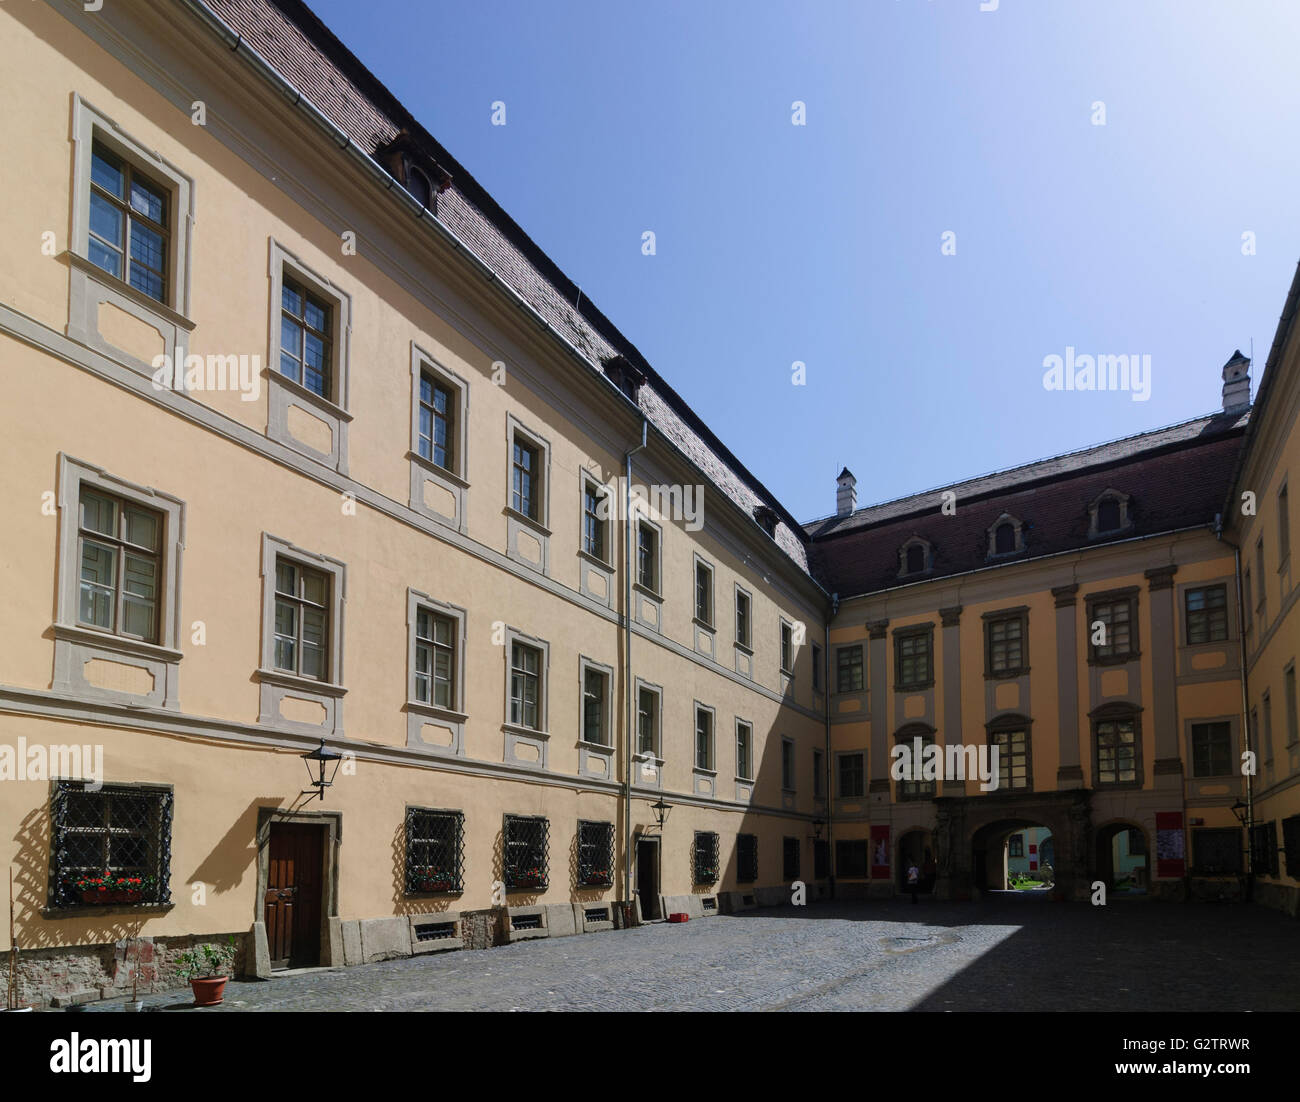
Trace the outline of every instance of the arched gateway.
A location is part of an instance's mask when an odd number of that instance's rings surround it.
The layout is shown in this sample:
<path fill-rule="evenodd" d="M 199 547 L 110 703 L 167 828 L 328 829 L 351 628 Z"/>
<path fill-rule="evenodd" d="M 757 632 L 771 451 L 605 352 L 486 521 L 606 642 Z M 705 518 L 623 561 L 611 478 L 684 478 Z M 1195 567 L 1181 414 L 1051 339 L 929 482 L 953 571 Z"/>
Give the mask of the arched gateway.
<path fill-rule="evenodd" d="M 993 838 L 1021 827 L 1040 825 L 1050 829 L 1054 842 L 1056 889 L 1072 900 L 1087 900 L 1090 890 L 1089 865 L 1091 837 L 1090 790 L 1075 789 L 1058 792 L 1038 793 L 990 793 L 986 795 L 935 798 L 937 825 L 935 832 L 938 867 L 935 894 L 942 899 L 967 899 L 978 886 L 978 854 L 985 851 Z"/>

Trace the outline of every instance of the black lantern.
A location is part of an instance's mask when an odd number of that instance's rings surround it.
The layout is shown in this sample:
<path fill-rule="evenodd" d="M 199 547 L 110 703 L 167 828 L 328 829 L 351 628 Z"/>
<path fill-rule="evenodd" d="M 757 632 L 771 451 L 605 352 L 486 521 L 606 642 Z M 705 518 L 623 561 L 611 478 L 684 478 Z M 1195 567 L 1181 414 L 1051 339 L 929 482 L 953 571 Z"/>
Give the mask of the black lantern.
<path fill-rule="evenodd" d="M 1249 807 L 1238 798 L 1231 808 L 1232 812 L 1240 824 L 1244 826 L 1246 821 L 1246 817 Z"/>
<path fill-rule="evenodd" d="M 307 768 L 311 787 L 301 793 L 311 798 L 316 795 L 323 800 L 325 788 L 331 786 L 343 755 L 326 748 L 322 738 L 318 748 L 302 756 Z M 318 763 L 318 776 L 313 775 L 313 763 Z"/>
<path fill-rule="evenodd" d="M 822 831 L 825 826 L 825 821 L 820 818 L 815 818 L 812 824 L 814 832 L 813 836 L 814 840 L 820 840 Z"/>
<path fill-rule="evenodd" d="M 661 832 L 666 822 L 668 814 L 672 806 L 664 802 L 661 796 L 657 802 L 650 807 L 655 813 L 658 828 Z"/>

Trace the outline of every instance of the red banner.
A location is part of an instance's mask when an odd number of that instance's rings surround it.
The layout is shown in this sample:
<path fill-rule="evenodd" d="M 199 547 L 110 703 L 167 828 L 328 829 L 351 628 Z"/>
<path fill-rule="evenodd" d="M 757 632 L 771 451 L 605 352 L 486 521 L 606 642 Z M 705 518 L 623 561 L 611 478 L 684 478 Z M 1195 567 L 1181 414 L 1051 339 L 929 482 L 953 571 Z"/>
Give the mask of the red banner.
<path fill-rule="evenodd" d="M 1181 812 L 1156 813 L 1156 837 L 1157 877 L 1181 877 L 1185 875 L 1185 839 L 1183 827 L 1183 816 Z"/>
<path fill-rule="evenodd" d="M 890 827 L 886 825 L 872 825 L 871 830 L 871 844 L 872 852 L 871 879 L 890 879 Z"/>

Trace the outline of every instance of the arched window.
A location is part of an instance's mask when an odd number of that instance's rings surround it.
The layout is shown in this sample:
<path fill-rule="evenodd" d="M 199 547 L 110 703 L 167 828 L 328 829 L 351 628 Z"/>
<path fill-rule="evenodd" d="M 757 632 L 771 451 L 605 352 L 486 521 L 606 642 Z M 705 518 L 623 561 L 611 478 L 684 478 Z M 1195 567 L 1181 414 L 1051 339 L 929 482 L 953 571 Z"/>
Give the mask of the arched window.
<path fill-rule="evenodd" d="M 1089 538 L 1096 538 L 1123 531 L 1131 527 L 1131 498 L 1113 489 L 1106 489 L 1089 504 L 1090 527 Z"/>
<path fill-rule="evenodd" d="M 988 557 L 1008 556 L 1024 550 L 1023 535 L 1023 524 L 1019 519 L 1004 512 L 988 530 L 989 542 Z"/>
<path fill-rule="evenodd" d="M 900 547 L 900 564 L 899 577 L 929 572 L 932 566 L 932 549 L 930 543 L 922 537 L 914 535 Z"/>
<path fill-rule="evenodd" d="M 406 171 L 406 188 L 417 201 L 425 208 L 431 208 L 433 204 L 433 188 L 427 175 L 420 169 L 408 161 Z"/>

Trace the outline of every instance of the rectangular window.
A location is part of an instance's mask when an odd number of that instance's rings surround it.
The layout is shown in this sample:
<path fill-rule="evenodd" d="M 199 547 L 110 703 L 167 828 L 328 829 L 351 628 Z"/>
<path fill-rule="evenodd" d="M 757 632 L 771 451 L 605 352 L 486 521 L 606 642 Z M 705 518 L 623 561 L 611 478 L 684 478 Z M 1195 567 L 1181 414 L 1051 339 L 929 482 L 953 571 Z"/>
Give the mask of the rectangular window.
<path fill-rule="evenodd" d="M 781 745 L 781 765 L 782 787 L 785 792 L 794 792 L 796 785 L 795 768 L 795 747 L 793 741 L 787 738 L 782 738 Z"/>
<path fill-rule="evenodd" d="M 1227 776 L 1233 773 L 1231 753 L 1231 728 L 1228 722 L 1191 724 L 1192 758 L 1192 776 L 1197 777 L 1210 777 Z"/>
<path fill-rule="evenodd" d="M 1289 539 L 1290 531 L 1288 486 L 1283 486 L 1280 490 L 1277 497 L 1278 515 L 1278 529 L 1279 563 L 1285 561 L 1289 554 Z"/>
<path fill-rule="evenodd" d="M 840 878 L 860 879 L 868 877 L 868 842 L 864 839 L 858 840 L 841 840 L 836 842 L 836 868 Z"/>
<path fill-rule="evenodd" d="M 736 589 L 736 643 L 748 649 L 752 644 L 751 625 L 751 595 L 744 590 Z"/>
<path fill-rule="evenodd" d="M 1261 630 L 1266 624 L 1266 615 L 1265 611 L 1267 587 L 1266 578 L 1264 541 L 1262 535 L 1258 540 L 1256 546 L 1257 613 L 1261 622 Z"/>
<path fill-rule="evenodd" d="M 511 505 L 515 512 L 534 520 L 541 520 L 540 490 L 539 451 L 520 434 L 516 432 L 512 446 L 512 474 Z"/>
<path fill-rule="evenodd" d="M 331 582 L 330 576 L 282 556 L 277 556 L 275 571 L 274 626 L 274 664 L 276 669 L 321 681 L 330 680 L 328 647 L 330 635 Z"/>
<path fill-rule="evenodd" d="M 932 663 L 932 632 L 926 631 L 895 635 L 897 688 L 904 691 L 924 688 L 933 684 Z"/>
<path fill-rule="evenodd" d="M 1252 855 L 1252 865 L 1255 873 L 1277 876 L 1279 870 L 1276 821 L 1254 824 L 1251 833 Z"/>
<path fill-rule="evenodd" d="M 1203 828 L 1192 830 L 1192 873 L 1199 875 L 1236 875 L 1242 872 L 1243 857 L 1241 831 L 1236 828 L 1224 828 L 1218 829 Z"/>
<path fill-rule="evenodd" d="M 798 880 L 800 876 L 800 840 L 796 837 L 783 837 L 783 879 L 788 883 Z"/>
<path fill-rule="evenodd" d="M 638 693 L 638 753 L 658 755 L 659 707 L 659 694 L 652 690 L 642 687 Z"/>
<path fill-rule="evenodd" d="M 815 799 L 823 799 L 825 795 L 824 755 L 821 750 L 815 748 L 812 752 L 813 764 L 813 794 Z"/>
<path fill-rule="evenodd" d="M 637 542 L 637 582 L 644 588 L 654 593 L 658 593 L 658 531 L 644 520 L 638 523 Z"/>
<path fill-rule="evenodd" d="M 812 679 L 814 691 L 821 691 L 823 683 L 822 668 L 822 650 L 820 646 L 814 643 L 811 648 L 812 652 Z"/>
<path fill-rule="evenodd" d="M 696 831 L 694 835 L 693 854 L 693 883 L 699 885 L 714 884 L 719 878 L 719 841 L 717 833 Z"/>
<path fill-rule="evenodd" d="M 990 746 L 998 749 L 999 791 L 1029 790 L 1031 786 L 1030 773 L 1030 741 L 1028 732 L 1025 728 L 990 731 Z"/>
<path fill-rule="evenodd" d="M 590 481 L 584 481 L 583 490 L 583 551 L 602 562 L 607 562 L 609 502 L 607 492 L 597 483 Z"/>
<path fill-rule="evenodd" d="M 747 780 L 752 779 L 752 728 L 748 723 L 737 721 L 736 728 L 736 774 L 738 779 Z"/>
<path fill-rule="evenodd" d="M 713 626 L 713 571 L 708 565 L 697 560 L 695 566 L 695 618 L 705 625 Z"/>
<path fill-rule="evenodd" d="M 92 147 L 88 227 L 88 259 L 97 266 L 157 301 L 166 303 L 171 295 L 167 259 L 170 254 L 170 191 L 150 179 L 129 161 L 119 156 L 98 141 Z"/>
<path fill-rule="evenodd" d="M 331 305 L 285 274 L 282 280 L 280 335 L 280 373 L 318 395 L 327 398 L 332 396 L 332 353 L 330 336 L 332 332 Z"/>
<path fill-rule="evenodd" d="M 794 659 L 793 652 L 793 629 L 792 625 L 783 621 L 780 626 L 780 651 L 781 671 L 788 674 L 792 672 Z"/>
<path fill-rule="evenodd" d="M 510 723 L 540 731 L 541 653 L 538 649 L 515 641 L 511 649 Z"/>
<path fill-rule="evenodd" d="M 863 754 L 856 753 L 838 755 L 838 794 L 840 798 L 861 798 L 864 794 L 865 758 Z"/>
<path fill-rule="evenodd" d="M 406 894 L 456 892 L 463 891 L 463 812 L 456 810 L 439 810 L 408 807 L 406 813 Z"/>
<path fill-rule="evenodd" d="M 155 643 L 159 642 L 159 592 L 163 569 L 164 525 L 162 516 L 129 500 L 82 486 L 79 496 L 78 558 L 80 574 L 80 591 L 77 622 L 109 633 Z"/>
<path fill-rule="evenodd" d="M 608 675 L 600 670 L 589 667 L 584 669 L 583 682 L 583 718 L 582 737 L 585 742 L 600 745 L 609 745 L 609 739 L 606 719 L 607 713 Z"/>
<path fill-rule="evenodd" d="M 614 866 L 614 828 L 612 823 L 580 820 L 578 824 L 578 887 L 612 887 Z"/>
<path fill-rule="evenodd" d="M 507 890 L 545 890 L 548 885 L 548 850 L 549 822 L 543 817 L 506 815 L 504 819 L 503 842 L 503 879 Z"/>
<path fill-rule="evenodd" d="M 1294 663 L 1285 669 L 1284 674 L 1285 698 L 1287 717 L 1287 746 L 1293 745 L 1300 740 L 1300 717 L 1298 713 L 1296 675 Z"/>
<path fill-rule="evenodd" d="M 1286 862 L 1286 874 L 1293 879 L 1300 878 L 1300 815 L 1295 815 L 1282 820 L 1283 843 Z"/>
<path fill-rule="evenodd" d="M 919 737 L 921 741 L 920 755 L 911 755 L 910 765 L 902 770 L 903 777 L 897 783 L 897 796 L 898 800 L 920 800 L 933 798 L 936 790 L 936 779 L 925 779 L 924 761 L 927 747 L 934 743 L 933 733 L 916 731 L 916 733 L 899 734 L 898 739 L 899 744 L 905 744 L 910 750 L 914 748 L 914 739 Z"/>
<path fill-rule="evenodd" d="M 161 904 L 170 902 L 170 853 L 173 799 L 171 789 L 124 785 L 106 785 L 91 792 L 79 781 L 58 780 L 51 799 L 51 851 L 53 859 L 51 886 L 54 906 L 73 906 L 102 903 Z"/>
<path fill-rule="evenodd" d="M 737 839 L 737 880 L 741 883 L 754 883 L 758 878 L 758 840 L 756 835 L 750 834 L 738 834 Z"/>
<path fill-rule="evenodd" d="M 1186 590 L 1185 598 L 1186 641 L 1190 645 L 1219 641 L 1228 639 L 1226 589 L 1223 584 Z"/>
<path fill-rule="evenodd" d="M 837 666 L 836 691 L 840 693 L 859 692 L 863 690 L 865 685 L 864 674 L 864 655 L 863 648 L 860 644 L 841 648 L 837 652 L 836 662 Z"/>
<path fill-rule="evenodd" d="M 1024 856 L 1024 838 L 1023 834 L 1018 833 L 1010 836 L 1008 840 L 1008 857 L 1019 858 Z"/>
<path fill-rule="evenodd" d="M 1135 601 L 1130 597 L 1097 600 L 1091 604 L 1091 611 L 1087 628 L 1094 661 L 1115 661 L 1126 660 L 1135 656 Z M 1098 637 L 1105 638 L 1104 644 L 1091 641 Z M 1098 633 L 1098 622 L 1104 626 L 1104 632 Z"/>
<path fill-rule="evenodd" d="M 1243 613 L 1244 629 L 1248 632 L 1252 625 L 1252 611 L 1254 607 L 1252 573 L 1248 566 L 1243 573 L 1243 586 L 1244 606 Z"/>
<path fill-rule="evenodd" d="M 1138 721 L 1135 716 L 1095 720 L 1096 768 L 1096 785 L 1135 785 L 1140 783 L 1139 766 Z"/>
<path fill-rule="evenodd" d="M 418 454 L 450 472 L 457 470 L 456 451 L 456 428 L 457 424 L 456 393 L 444 383 L 426 371 L 421 373 L 418 418 Z"/>
<path fill-rule="evenodd" d="M 420 607 L 417 611 L 415 654 L 416 700 L 454 711 L 458 705 L 456 693 L 456 622 L 451 618 Z"/>
<path fill-rule="evenodd" d="M 986 620 L 986 671 L 989 676 L 1000 677 L 1019 675 L 1026 668 L 1025 653 L 1025 639 L 1026 617 L 1022 614 Z"/>
<path fill-rule="evenodd" d="M 713 769 L 713 713 L 702 707 L 696 708 L 695 764 L 697 769 L 708 770 Z"/>

